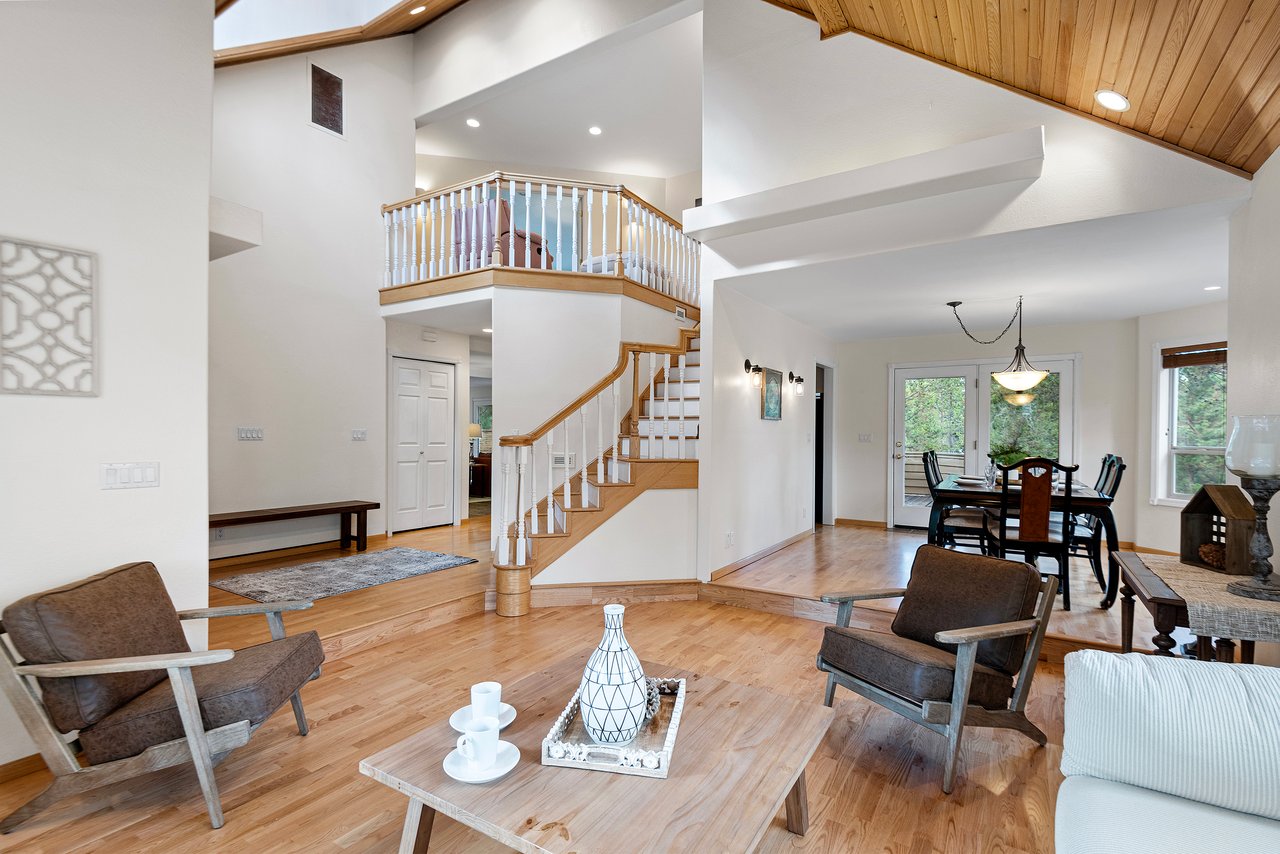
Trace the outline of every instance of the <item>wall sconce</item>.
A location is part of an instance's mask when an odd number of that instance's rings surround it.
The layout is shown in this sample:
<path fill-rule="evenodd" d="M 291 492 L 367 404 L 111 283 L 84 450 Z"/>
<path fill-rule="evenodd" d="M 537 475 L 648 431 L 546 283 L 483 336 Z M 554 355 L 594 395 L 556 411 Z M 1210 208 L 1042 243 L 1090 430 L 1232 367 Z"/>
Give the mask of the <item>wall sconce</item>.
<path fill-rule="evenodd" d="M 752 364 L 750 359 L 746 359 L 744 365 L 744 369 L 751 377 L 751 383 L 753 388 L 760 388 L 762 383 L 763 369 L 758 365 Z"/>
<path fill-rule="evenodd" d="M 803 396 L 804 388 L 804 381 L 803 377 L 798 376 L 791 372 L 788 372 L 788 380 L 794 387 L 796 396 L 799 397 Z"/>

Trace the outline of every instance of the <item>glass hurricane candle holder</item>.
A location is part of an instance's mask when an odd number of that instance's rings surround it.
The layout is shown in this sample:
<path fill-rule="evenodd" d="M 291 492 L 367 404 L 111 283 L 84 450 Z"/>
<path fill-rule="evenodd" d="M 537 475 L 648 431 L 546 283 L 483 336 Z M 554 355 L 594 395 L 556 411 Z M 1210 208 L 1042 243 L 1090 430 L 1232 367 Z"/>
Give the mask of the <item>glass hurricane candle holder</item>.
<path fill-rule="evenodd" d="M 1251 565 L 1254 573 L 1251 578 L 1230 583 L 1227 589 L 1233 594 L 1256 599 L 1280 601 L 1280 585 L 1275 582 L 1270 559 L 1274 553 L 1267 526 L 1267 515 L 1271 498 L 1280 488 L 1280 415 L 1234 416 L 1231 435 L 1226 448 L 1226 468 L 1241 478 L 1241 486 L 1251 497 L 1256 515 L 1255 529 L 1250 544 Z"/>

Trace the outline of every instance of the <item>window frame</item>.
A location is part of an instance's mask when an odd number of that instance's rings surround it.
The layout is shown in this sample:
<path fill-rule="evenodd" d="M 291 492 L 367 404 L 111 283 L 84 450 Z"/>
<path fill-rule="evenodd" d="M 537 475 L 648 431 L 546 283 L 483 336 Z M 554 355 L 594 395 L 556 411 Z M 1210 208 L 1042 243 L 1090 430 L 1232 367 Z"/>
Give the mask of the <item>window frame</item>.
<path fill-rule="evenodd" d="M 1206 340 L 1204 335 L 1189 338 L 1159 342 L 1153 347 L 1153 406 L 1152 483 L 1150 504 L 1158 506 L 1184 507 L 1194 495 L 1176 492 L 1176 464 L 1178 456 L 1222 456 L 1225 463 L 1225 447 L 1208 447 L 1178 446 L 1174 444 L 1177 421 L 1177 392 L 1176 383 L 1178 367 L 1164 368 L 1162 350 L 1171 347 L 1192 346 Z"/>

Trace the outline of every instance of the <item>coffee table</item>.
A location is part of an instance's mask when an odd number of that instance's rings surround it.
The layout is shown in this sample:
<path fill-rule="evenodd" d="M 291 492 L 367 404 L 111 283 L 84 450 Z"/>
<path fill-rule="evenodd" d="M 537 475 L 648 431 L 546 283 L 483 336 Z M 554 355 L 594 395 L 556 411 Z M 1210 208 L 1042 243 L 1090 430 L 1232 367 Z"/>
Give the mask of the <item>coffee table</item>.
<path fill-rule="evenodd" d="M 456 782 L 445 774 L 441 764 L 459 737 L 444 720 L 360 762 L 360 772 L 410 797 L 400 852 L 426 852 L 436 811 L 440 812 L 520 852 L 672 851 L 751 852 L 785 801 L 787 829 L 803 836 L 808 822 L 804 769 L 832 722 L 832 709 L 659 664 L 642 662 L 646 675 L 687 679 L 686 700 L 667 780 L 540 765 L 541 743 L 578 685 L 588 654 L 584 652 L 503 687 L 503 700 L 518 709 L 518 717 L 501 735 L 520 749 L 520 763 L 498 782 L 475 785 Z"/>

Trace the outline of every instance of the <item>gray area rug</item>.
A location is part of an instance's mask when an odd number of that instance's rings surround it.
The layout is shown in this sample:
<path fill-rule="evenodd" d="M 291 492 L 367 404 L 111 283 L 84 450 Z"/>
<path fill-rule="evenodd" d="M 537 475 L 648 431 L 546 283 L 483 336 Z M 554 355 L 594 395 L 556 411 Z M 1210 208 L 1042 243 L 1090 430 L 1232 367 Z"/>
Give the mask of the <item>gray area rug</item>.
<path fill-rule="evenodd" d="M 477 562 L 474 558 L 401 547 L 367 552 L 342 558 L 314 562 L 261 572 L 240 574 L 209 582 L 213 587 L 261 602 L 319 599 Z"/>

